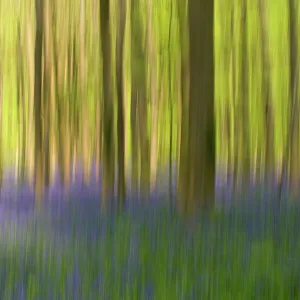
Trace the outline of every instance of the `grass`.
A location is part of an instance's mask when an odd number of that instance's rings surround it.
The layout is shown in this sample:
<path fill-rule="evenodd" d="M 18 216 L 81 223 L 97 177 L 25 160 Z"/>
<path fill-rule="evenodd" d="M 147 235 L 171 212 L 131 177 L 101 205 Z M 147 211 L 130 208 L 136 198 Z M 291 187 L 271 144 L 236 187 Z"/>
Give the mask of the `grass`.
<path fill-rule="evenodd" d="M 117 216 L 107 216 L 83 219 L 76 215 L 76 209 L 70 210 L 74 218 L 65 218 L 63 214 L 49 217 L 32 215 L 22 224 L 7 218 L 1 227 L 0 244 L 0 299 L 169 299 L 256 299 L 299 299 L 300 295 L 300 238 L 298 222 L 300 215 L 295 208 L 290 207 L 282 213 L 276 228 L 279 232 L 280 244 L 274 243 L 271 210 L 260 213 L 233 209 L 227 212 L 220 212 L 209 217 L 203 214 L 198 216 L 194 223 L 194 231 L 189 229 L 175 212 L 170 212 L 165 208 L 145 210 L 136 214 L 129 211 Z"/>

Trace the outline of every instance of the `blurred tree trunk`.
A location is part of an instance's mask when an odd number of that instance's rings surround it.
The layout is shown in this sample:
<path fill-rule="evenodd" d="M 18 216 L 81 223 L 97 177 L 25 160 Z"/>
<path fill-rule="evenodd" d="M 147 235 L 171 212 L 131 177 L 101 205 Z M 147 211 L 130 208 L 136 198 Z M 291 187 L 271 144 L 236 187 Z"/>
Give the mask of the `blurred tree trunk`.
<path fill-rule="evenodd" d="M 298 42 L 297 25 L 296 2 L 293 0 L 289 0 L 288 5 L 289 14 L 290 40 L 290 81 L 289 86 L 290 108 L 290 116 L 291 124 L 288 129 L 290 138 L 286 143 L 290 143 L 290 152 L 289 163 L 290 167 L 289 178 L 289 182 L 291 190 L 295 193 L 299 188 L 299 170 L 300 166 L 299 153 L 299 104 L 298 95 L 299 73 L 299 63 Z"/>
<path fill-rule="evenodd" d="M 148 135 L 148 116 L 146 86 L 146 60 L 145 45 L 143 42 L 143 25 L 141 11 L 141 3 L 136 0 L 131 0 L 131 51 L 131 82 L 132 86 L 131 99 L 132 146 L 132 165 L 133 187 L 134 189 L 138 179 L 136 176 L 138 176 L 139 160 L 140 159 L 141 189 L 147 197 L 149 193 L 150 177 L 150 147 Z"/>
<path fill-rule="evenodd" d="M 259 0 L 259 12 L 261 35 L 261 55 L 263 72 L 262 91 L 262 97 L 264 102 L 265 110 L 265 128 L 266 132 L 265 157 L 265 180 L 270 183 L 274 177 L 275 167 L 274 137 L 274 110 L 273 105 L 272 86 L 272 82 L 271 61 L 269 41 L 269 32 L 268 17 L 267 19 L 268 12 L 265 0 Z"/>
<path fill-rule="evenodd" d="M 71 98 L 73 101 L 69 108 L 70 110 L 70 143 L 71 147 L 70 152 L 70 156 L 72 164 L 72 174 L 74 179 L 75 173 L 76 163 L 76 152 L 78 131 L 76 129 L 78 126 L 76 117 L 78 109 L 78 107 L 75 102 L 78 101 L 77 92 L 77 78 L 78 80 L 77 71 L 77 66 L 76 51 L 75 36 L 75 32 L 70 23 L 70 37 L 68 45 L 68 55 L 69 63 L 68 61 L 69 69 L 69 86 Z"/>
<path fill-rule="evenodd" d="M 96 128 L 95 133 L 96 134 L 94 147 L 95 151 L 95 179 L 97 184 L 99 184 L 100 175 L 101 161 L 100 162 L 101 156 L 101 138 L 102 134 L 101 129 L 101 110 L 102 112 L 101 103 L 101 91 L 102 79 L 99 75 L 99 70 L 101 66 L 101 55 L 99 55 L 99 50 L 97 46 L 97 52 L 98 54 L 95 60 L 94 70 L 96 74 L 95 77 L 95 110 L 94 108 Z M 99 13 L 100 1 L 96 0 L 93 0 L 92 8 L 93 10 L 93 16 L 94 20 L 93 21 L 96 25 L 99 21 Z M 95 41 L 99 41 L 100 37 L 99 26 L 93 26 L 93 33 Z M 74 34 L 73 38 L 76 36 Z M 97 45 L 100 46 L 100 43 Z"/>
<path fill-rule="evenodd" d="M 230 100 L 227 112 L 228 112 L 229 124 L 229 139 L 228 143 L 230 160 L 229 169 L 229 173 L 230 177 L 228 178 L 231 182 L 233 189 L 234 193 L 237 185 L 238 175 L 236 151 L 236 147 L 235 143 L 237 142 L 238 135 L 237 137 L 236 117 L 235 119 L 236 113 L 236 99 L 237 101 L 236 92 L 236 56 L 235 33 L 235 8 L 234 3 L 231 3 L 230 12 L 230 36 L 231 40 L 230 45 L 229 71 L 229 94 L 230 94 L 229 98 Z"/>
<path fill-rule="evenodd" d="M 189 89 L 190 85 L 189 78 L 190 80 L 189 65 L 189 34 L 188 36 L 187 7 L 186 2 L 183 3 L 179 0 L 177 2 L 177 8 L 179 24 L 181 56 L 180 58 L 181 62 L 181 86 L 180 84 L 181 92 L 180 119 L 180 123 L 178 145 L 178 184 L 177 182 L 178 190 L 178 205 L 180 210 L 185 210 L 186 201 L 184 200 L 188 192 L 188 180 L 187 176 L 188 170 L 188 140 L 189 134 L 188 129 L 189 109 Z"/>
<path fill-rule="evenodd" d="M 79 39 L 80 51 L 79 71 L 80 75 L 79 77 L 80 81 L 79 83 L 80 89 L 80 94 L 82 121 L 81 141 L 82 145 L 83 174 L 84 182 L 87 186 L 90 181 L 90 171 L 91 167 L 90 158 L 89 152 L 91 139 L 90 138 L 88 124 L 88 102 L 86 86 L 87 63 L 86 52 L 86 37 L 85 16 L 86 4 L 84 0 L 80 0 L 80 35 Z"/>
<path fill-rule="evenodd" d="M 3 179 L 3 151 L 2 130 L 2 125 L 3 107 L 3 75 L 2 54 L 2 50 L 1 48 L 2 42 L 0 38 L 0 191 L 1 191 Z"/>
<path fill-rule="evenodd" d="M 188 5 L 189 13 L 190 66 L 190 98 L 189 113 L 188 117 L 183 117 L 182 122 L 187 122 L 189 135 L 187 148 L 188 154 L 188 166 L 185 183 L 187 192 L 185 196 L 186 202 L 185 213 L 193 213 L 197 201 L 202 208 L 210 208 L 214 204 L 215 164 L 215 128 L 214 105 L 214 44 L 213 40 L 214 34 L 214 1 L 200 0 L 190 0 Z"/>
<path fill-rule="evenodd" d="M 70 148 L 69 115 L 68 104 L 67 97 L 69 97 L 65 91 L 67 85 L 66 82 L 67 78 L 66 74 L 68 50 L 66 43 L 67 39 L 67 32 L 66 28 L 63 35 L 58 32 L 57 28 L 57 24 L 59 21 L 59 17 L 58 11 L 56 5 L 53 9 L 57 18 L 55 26 L 54 25 L 55 31 L 53 33 L 54 64 L 55 92 L 55 96 L 56 100 L 55 103 L 57 110 L 57 120 L 58 136 L 57 140 L 58 148 L 58 160 L 59 168 L 61 179 L 63 183 L 64 190 L 67 191 L 70 183 Z M 64 17 L 68 17 L 68 15 L 64 15 Z"/>
<path fill-rule="evenodd" d="M 240 186 L 239 185 L 241 180 L 240 175 L 240 162 L 239 162 L 241 150 L 240 139 L 241 132 L 240 131 L 240 113 L 239 104 L 240 106 L 239 91 L 238 56 L 239 47 L 237 46 L 238 42 L 238 28 L 236 25 L 236 18 L 237 8 L 234 2 L 232 2 L 231 7 L 231 14 L 230 25 L 232 42 L 231 43 L 231 54 L 230 61 L 231 73 L 230 71 L 231 79 L 231 87 L 230 108 L 229 110 L 231 118 L 230 126 L 231 130 L 230 137 L 231 137 L 230 142 L 231 167 L 231 171 L 233 188 L 233 192 L 237 192 Z"/>
<path fill-rule="evenodd" d="M 26 112 L 25 99 L 24 67 L 23 56 L 22 52 L 21 27 L 20 21 L 18 22 L 17 37 L 17 51 L 16 55 L 17 59 L 17 101 L 18 113 L 17 117 L 18 129 L 18 149 L 19 153 L 18 166 L 18 180 L 20 179 L 22 183 L 25 178 L 26 143 L 26 134 L 25 130 L 26 126 Z"/>
<path fill-rule="evenodd" d="M 78 161 L 79 136 L 80 132 L 79 127 L 80 122 L 79 111 L 79 105 L 76 103 L 80 100 L 77 96 L 78 76 L 78 57 L 76 45 L 76 39 L 75 32 L 72 32 L 73 36 L 72 37 L 72 41 L 69 46 L 70 56 L 71 56 L 70 61 L 70 66 L 72 70 L 70 74 L 72 77 L 72 79 L 70 78 L 72 93 L 74 100 L 76 104 L 72 106 L 71 109 L 72 113 L 70 115 L 72 127 L 71 128 L 71 134 L 72 154 L 71 152 L 72 158 L 72 163 L 73 183 L 75 179 L 76 168 Z"/>
<path fill-rule="evenodd" d="M 224 129 L 223 127 L 224 133 L 224 139 L 226 140 L 227 154 L 226 174 L 226 184 L 231 184 L 232 182 L 232 167 L 233 161 L 231 147 L 231 143 L 233 138 L 233 134 L 231 126 L 231 120 L 230 105 L 226 103 L 224 111 Z"/>
<path fill-rule="evenodd" d="M 140 71 L 141 75 L 139 77 L 138 72 L 139 68 L 136 67 L 140 65 L 144 66 L 145 63 L 144 50 L 142 46 L 142 25 L 140 12 L 139 8 L 140 4 L 138 0 L 130 0 L 130 24 L 131 46 L 131 59 L 130 57 L 131 65 L 131 109 L 130 114 L 131 136 L 131 169 L 132 167 L 131 178 L 132 182 L 131 187 L 132 193 L 135 194 L 138 192 L 139 160 L 138 134 L 137 111 L 137 104 L 139 92 L 138 93 L 139 88 L 145 88 L 145 82 L 143 85 L 139 84 L 139 80 L 142 82 L 145 78 L 144 69 Z"/>
<path fill-rule="evenodd" d="M 220 192 L 223 193 L 223 188 L 226 188 L 226 196 L 228 195 L 226 186 L 230 181 L 231 153 L 231 126 L 230 103 L 232 100 L 230 94 L 231 90 L 231 78 L 230 74 L 231 62 L 231 51 L 233 40 L 229 37 L 233 34 L 231 30 L 227 30 L 222 36 L 222 43 L 218 55 L 216 52 L 216 59 L 218 59 L 218 64 L 224 75 L 220 79 L 220 83 L 222 83 L 222 91 L 218 94 L 220 111 L 219 118 L 217 118 L 219 129 L 219 136 L 216 138 L 219 142 L 219 153 L 218 162 L 220 170 L 220 185 L 221 189 Z M 231 8 L 227 3 L 221 2 L 218 5 L 218 11 L 216 12 L 219 16 L 220 27 L 231 27 L 231 18 L 227 17 L 230 16 Z"/>
<path fill-rule="evenodd" d="M 119 16 L 117 33 L 116 64 L 116 70 L 117 92 L 117 125 L 118 147 L 118 200 L 121 208 L 123 207 L 126 195 L 125 184 L 125 134 L 124 111 L 124 74 L 123 70 L 124 60 L 123 62 L 124 54 L 125 28 L 126 22 L 126 4 L 125 0 L 119 0 Z"/>
<path fill-rule="evenodd" d="M 242 39 L 241 42 L 242 46 L 241 61 L 241 99 L 240 120 L 242 129 L 241 140 L 241 144 L 242 148 L 240 160 L 242 165 L 241 167 L 242 175 L 243 175 L 242 182 L 243 186 L 248 186 L 250 181 L 250 164 L 251 166 L 250 157 L 250 139 L 249 130 L 250 126 L 249 113 L 249 102 L 248 79 L 248 17 L 248 5 L 247 0 L 244 0 L 242 5 L 241 24 L 241 30 L 240 35 Z"/>
<path fill-rule="evenodd" d="M 168 42 L 168 51 L 169 59 L 168 63 L 169 69 L 168 68 L 169 90 L 169 94 L 168 92 L 169 98 L 170 122 L 170 127 L 169 148 L 169 199 L 170 203 L 173 197 L 172 190 L 173 192 L 173 173 L 172 169 L 173 163 L 173 111 L 172 90 L 172 73 L 171 46 L 171 35 L 173 16 L 173 3 L 171 2 L 169 25 Z"/>
<path fill-rule="evenodd" d="M 26 152 L 27 154 L 27 162 L 26 166 L 28 171 L 28 175 L 29 181 L 33 186 L 34 182 L 34 167 L 35 169 L 34 162 L 35 148 L 34 115 L 34 96 L 35 76 L 34 72 L 35 68 L 34 55 L 34 42 L 32 28 L 32 24 L 29 18 L 26 21 L 27 26 L 26 30 L 27 32 L 26 36 L 27 46 L 27 66 L 29 81 L 29 92 L 28 99 L 29 97 L 28 112 L 28 119 L 26 129 L 27 140 L 28 140 Z"/>
<path fill-rule="evenodd" d="M 53 12 L 54 10 L 53 5 L 53 1 L 51 6 L 49 2 L 49 7 L 47 19 L 49 16 L 49 27 L 48 25 L 49 30 L 48 35 L 49 33 L 49 45 L 46 47 L 49 47 L 48 52 L 49 50 L 49 60 L 51 60 L 50 95 L 50 124 L 49 123 L 50 129 L 50 155 L 51 161 L 50 159 L 51 166 L 50 171 L 52 179 L 54 178 L 56 168 L 57 164 L 57 153 L 59 149 L 56 136 L 56 127 L 57 123 L 56 119 L 57 113 L 57 105 L 56 98 L 58 91 L 57 92 L 58 87 L 57 82 L 57 67 L 56 63 L 55 56 L 56 47 L 54 46 L 55 42 L 55 38 L 53 26 L 54 20 Z"/>
<path fill-rule="evenodd" d="M 44 175 L 43 149 L 42 140 L 43 142 L 42 130 L 43 126 L 42 103 L 42 56 L 43 34 L 43 0 L 36 0 L 35 3 L 36 28 L 35 47 L 35 57 L 34 62 L 35 66 L 34 89 L 34 109 L 35 131 L 35 196 L 38 201 L 43 195 Z"/>
<path fill-rule="evenodd" d="M 153 15 L 153 0 L 147 1 L 147 10 L 148 14 L 147 19 L 147 59 L 149 71 L 148 70 L 150 87 L 149 94 L 150 92 L 151 114 L 151 131 L 150 140 L 151 138 L 150 147 L 150 181 L 152 189 L 155 185 L 156 181 L 158 162 L 158 116 L 159 114 L 158 91 L 157 60 L 156 47 L 157 49 L 154 32 Z M 145 146 L 142 145 L 143 149 L 146 151 L 148 141 L 144 140 Z M 148 175 L 145 170 L 145 176 L 144 181 L 148 180 Z M 148 135 L 148 129 L 145 134 Z M 144 170 L 142 167 L 142 171 L 144 174 Z M 148 128 L 148 126 L 145 127 Z"/>
<path fill-rule="evenodd" d="M 102 162 L 103 168 L 102 183 L 102 204 L 104 205 L 106 199 L 114 195 L 115 164 L 114 134 L 114 116 L 112 92 L 112 61 L 111 42 L 112 44 L 111 35 L 111 25 L 110 4 L 109 0 L 101 0 L 100 7 L 100 16 L 101 38 L 103 65 L 103 97 L 104 95 L 102 116 L 103 122 L 102 130 L 103 134 L 102 153 Z"/>
<path fill-rule="evenodd" d="M 54 132 L 54 128 L 53 103 L 54 99 L 51 90 L 54 83 L 52 79 L 53 58 L 52 29 L 52 14 L 51 5 L 49 0 L 44 0 L 44 64 L 44 74 L 43 78 L 44 82 L 43 84 L 44 94 L 45 112 L 44 117 L 44 130 L 45 164 L 45 183 L 47 187 L 50 183 L 51 171 L 51 145 L 54 141 L 53 136 Z"/>

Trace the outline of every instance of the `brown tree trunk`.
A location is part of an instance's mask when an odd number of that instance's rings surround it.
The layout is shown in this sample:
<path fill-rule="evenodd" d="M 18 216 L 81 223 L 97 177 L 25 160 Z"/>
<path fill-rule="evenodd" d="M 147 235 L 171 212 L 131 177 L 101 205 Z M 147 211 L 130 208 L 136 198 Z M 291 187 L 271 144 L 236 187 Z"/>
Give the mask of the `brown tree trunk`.
<path fill-rule="evenodd" d="M 43 141 L 42 130 L 43 126 L 42 107 L 42 56 L 43 34 L 43 0 L 36 0 L 35 3 L 36 28 L 35 49 L 35 57 L 34 61 L 35 67 L 34 92 L 34 109 L 35 131 L 35 196 L 38 201 L 43 195 L 44 175 L 43 147 L 42 143 Z"/>
<path fill-rule="evenodd" d="M 3 104 L 3 77 L 2 60 L 3 55 L 2 57 L 1 45 L 0 48 L 0 134 L 1 132 L 0 137 L 0 190 L 1 192 L 3 177 L 3 149 L 2 144 L 3 146 L 2 137 L 2 122 Z M 0 41 L 0 42 L 2 46 L 1 39 Z"/>
<path fill-rule="evenodd" d="M 172 64 L 171 57 L 171 34 L 173 15 L 173 4 L 171 3 L 170 15 L 169 26 L 168 47 L 169 63 L 168 77 L 169 81 L 169 94 L 168 92 L 169 98 L 170 119 L 170 128 L 169 149 L 169 196 L 170 200 L 169 201 L 171 202 L 173 195 L 172 190 L 173 192 L 173 139 L 173 111 L 172 90 L 172 83 L 171 78 L 172 80 L 171 67 L 171 62 Z"/>
<path fill-rule="evenodd" d="M 67 109 L 67 105 L 65 97 L 64 89 L 66 85 L 67 51 L 67 47 L 63 44 L 59 45 L 57 38 L 61 36 L 56 29 L 53 33 L 53 75 L 55 82 L 55 89 L 53 89 L 56 98 L 55 105 L 57 109 L 57 119 L 58 135 L 57 139 L 58 151 L 58 162 L 61 179 L 66 192 L 68 188 L 70 183 L 70 153 L 69 120 L 69 110 Z M 67 34 L 62 37 L 65 42 Z M 53 28 L 57 28 L 56 26 Z"/>
<path fill-rule="evenodd" d="M 51 91 L 53 82 L 51 76 L 52 78 L 53 58 L 53 50 L 52 37 L 53 39 L 52 30 L 52 14 L 51 5 L 49 0 L 44 0 L 44 64 L 44 74 L 43 78 L 44 82 L 43 86 L 44 90 L 44 102 L 45 108 L 44 123 L 44 135 L 45 159 L 45 183 L 47 187 L 50 183 L 51 171 L 51 144 L 53 141 L 53 118 L 54 120 L 52 104 L 53 106 L 53 96 L 51 95 Z"/>
<path fill-rule="evenodd" d="M 131 117 L 132 139 L 132 167 L 133 193 L 137 192 L 136 187 L 140 178 L 141 182 L 141 190 L 148 196 L 149 192 L 150 178 L 150 147 L 147 129 L 148 125 L 148 113 L 146 97 L 146 59 L 145 46 L 142 39 L 143 33 L 143 25 L 141 13 L 141 3 L 136 0 L 132 0 L 131 5 L 131 82 L 132 89 L 131 96 Z M 140 168 L 140 176 L 142 177 L 138 178 Z"/>
<path fill-rule="evenodd" d="M 126 2 L 123 0 L 119 0 L 119 21 L 117 35 L 116 71 L 117 89 L 117 125 L 118 147 L 118 200 L 121 208 L 123 207 L 126 195 L 125 184 L 125 135 L 124 112 L 124 88 L 123 65 L 125 32 L 126 10 Z"/>
<path fill-rule="evenodd" d="M 102 163 L 103 169 L 102 182 L 103 180 L 102 189 L 102 204 L 104 205 L 106 199 L 114 195 L 115 164 L 114 135 L 114 117 L 112 93 L 112 82 L 111 61 L 112 63 L 111 54 L 111 27 L 110 4 L 109 0 L 101 0 L 100 9 L 100 25 L 103 65 L 103 97 L 104 95 L 102 117 L 103 123 L 102 130 L 103 134 L 102 153 Z"/>
<path fill-rule="evenodd" d="M 88 124 L 88 101 L 86 93 L 86 75 L 87 71 L 86 54 L 85 30 L 85 11 L 86 5 L 84 0 L 80 0 L 80 51 L 79 72 L 80 74 L 79 79 L 81 108 L 82 118 L 82 129 L 81 134 L 82 150 L 83 172 L 84 184 L 88 185 L 90 181 L 90 173 L 91 165 L 89 152 L 90 146 L 89 147 L 90 142 Z"/>
<path fill-rule="evenodd" d="M 291 124 L 288 129 L 288 135 L 291 138 L 286 142 L 290 144 L 289 148 L 290 150 L 289 161 L 290 167 L 289 178 L 289 182 L 291 190 L 295 193 L 299 190 L 299 169 L 300 165 L 299 152 L 299 106 L 298 94 L 299 74 L 299 64 L 298 41 L 297 26 L 296 3 L 294 0 L 289 0 L 289 4 L 290 38 L 290 80 L 289 87 L 290 109 L 290 116 Z"/>
<path fill-rule="evenodd" d="M 250 126 L 249 117 L 249 108 L 248 75 L 248 5 L 247 0 L 244 0 L 242 5 L 241 28 L 242 45 L 241 62 L 242 71 L 241 78 L 241 100 L 242 98 L 241 106 L 241 110 L 240 119 L 242 127 L 242 134 L 241 143 L 243 152 L 241 150 L 242 156 L 240 158 L 242 165 L 241 169 L 243 177 L 242 179 L 242 183 L 244 187 L 249 185 L 250 179 L 250 137 L 249 130 Z"/>
<path fill-rule="evenodd" d="M 180 45 L 181 49 L 181 83 L 180 87 L 181 89 L 180 122 L 178 150 L 178 178 L 177 182 L 178 192 L 178 202 L 177 202 L 179 210 L 186 210 L 186 201 L 185 199 L 187 194 L 188 182 L 187 173 L 188 175 L 188 123 L 187 121 L 189 117 L 189 88 L 190 84 L 189 79 L 190 79 L 189 68 L 189 47 L 188 34 L 187 36 L 188 26 L 186 16 L 187 15 L 186 10 L 183 10 L 181 6 L 182 5 L 181 1 L 177 0 L 177 9 L 179 16 Z"/>
<path fill-rule="evenodd" d="M 150 173 L 151 187 L 154 188 L 156 181 L 157 170 L 158 158 L 158 114 L 159 109 L 158 96 L 157 60 L 155 38 L 154 34 L 153 15 L 153 1 L 149 0 L 147 3 L 148 16 L 147 27 L 147 56 L 149 70 L 150 92 L 151 114 L 151 135 L 150 154 L 151 152 L 150 161 Z"/>
<path fill-rule="evenodd" d="M 213 40 L 214 34 L 214 1 L 200 0 L 191 0 L 188 5 L 189 13 L 189 29 L 190 47 L 189 51 L 190 63 L 190 93 L 189 114 L 188 118 L 183 118 L 182 122 L 188 122 L 188 131 L 189 135 L 187 148 L 188 156 L 188 169 L 186 184 L 188 184 L 186 197 L 187 205 L 186 212 L 189 213 L 193 212 L 196 203 L 200 203 L 201 208 L 209 208 L 214 204 L 215 162 L 215 133 L 214 100 L 214 44 Z"/>
<path fill-rule="evenodd" d="M 17 59 L 17 91 L 18 121 L 18 147 L 19 151 L 18 168 L 18 180 L 24 181 L 25 177 L 26 145 L 26 134 L 25 130 L 26 126 L 26 109 L 24 95 L 25 97 L 24 76 L 24 68 L 22 51 L 21 36 L 21 25 L 19 20 L 18 24 L 17 43 L 17 51 L 16 55 Z"/>
<path fill-rule="evenodd" d="M 29 81 L 29 92 L 28 99 L 29 97 L 28 112 L 28 120 L 26 128 L 26 132 L 28 141 L 26 152 L 27 156 L 27 164 L 26 164 L 28 172 L 28 176 L 30 184 L 33 185 L 34 183 L 34 162 L 35 148 L 34 143 L 35 145 L 34 118 L 34 96 L 35 76 L 34 72 L 35 68 L 34 55 L 34 42 L 32 32 L 32 27 L 29 18 L 26 22 L 27 26 L 26 30 L 27 34 L 26 42 L 27 40 L 27 65 Z"/>
<path fill-rule="evenodd" d="M 272 95 L 271 68 L 270 48 L 269 43 L 269 29 L 267 15 L 268 13 L 266 9 L 264 0 L 259 0 L 259 14 L 261 25 L 261 47 L 262 51 L 261 56 L 262 60 L 263 74 L 262 89 L 263 93 L 262 95 L 265 107 L 265 128 L 266 132 L 265 157 L 265 180 L 268 182 L 272 182 L 272 178 L 274 178 L 275 166 L 274 138 L 274 122 L 273 99 Z"/>

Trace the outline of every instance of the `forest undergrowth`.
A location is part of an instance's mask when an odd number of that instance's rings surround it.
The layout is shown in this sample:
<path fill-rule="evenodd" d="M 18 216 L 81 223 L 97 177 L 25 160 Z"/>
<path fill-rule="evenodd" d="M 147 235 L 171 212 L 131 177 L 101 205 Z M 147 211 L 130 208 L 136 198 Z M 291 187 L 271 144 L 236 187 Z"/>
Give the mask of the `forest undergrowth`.
<path fill-rule="evenodd" d="M 275 227 L 271 201 L 243 201 L 225 210 L 220 208 L 209 214 L 199 212 L 188 227 L 177 211 L 164 202 L 155 206 L 131 204 L 122 214 L 111 213 L 103 214 L 97 208 L 98 202 L 93 199 L 69 201 L 59 206 L 50 205 L 40 212 L 27 212 L 25 218 L 12 213 L 1 206 L 2 213 L 0 241 L 0 299 L 172 299 L 252 299 L 258 297 L 269 299 L 300 299 L 300 230 L 300 205 L 293 203 L 283 206 Z"/>

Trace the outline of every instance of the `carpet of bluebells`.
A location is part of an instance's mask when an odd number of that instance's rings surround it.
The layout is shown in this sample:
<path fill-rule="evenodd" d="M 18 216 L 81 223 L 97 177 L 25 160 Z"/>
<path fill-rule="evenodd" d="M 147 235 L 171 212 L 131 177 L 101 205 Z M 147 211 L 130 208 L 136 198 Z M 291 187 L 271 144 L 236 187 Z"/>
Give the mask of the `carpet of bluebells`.
<path fill-rule="evenodd" d="M 221 206 L 211 213 L 200 212 L 188 223 L 184 221 L 176 210 L 160 196 L 161 200 L 156 199 L 145 204 L 132 200 L 121 214 L 110 210 L 106 213 L 101 213 L 99 198 L 90 192 L 75 192 L 67 197 L 53 193 L 41 204 L 34 203 L 29 191 L 14 193 L 2 190 L 0 209 L 0 299 L 130 299 L 283 299 L 300 299 L 300 205 L 286 201 L 277 214 L 274 208 L 276 194 L 265 194 L 257 189 L 246 197 L 246 193 L 242 194 L 229 205 Z"/>

